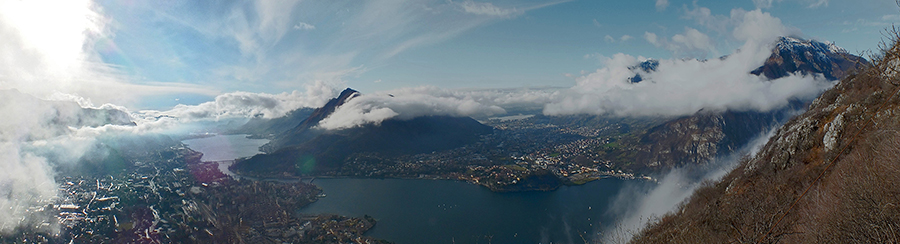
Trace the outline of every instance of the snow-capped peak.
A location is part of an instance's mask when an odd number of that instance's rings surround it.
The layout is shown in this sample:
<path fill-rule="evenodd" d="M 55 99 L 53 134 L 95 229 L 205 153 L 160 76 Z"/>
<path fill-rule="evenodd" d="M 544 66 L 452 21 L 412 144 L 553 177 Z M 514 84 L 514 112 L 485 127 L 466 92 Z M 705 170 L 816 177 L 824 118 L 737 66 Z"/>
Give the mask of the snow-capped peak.
<path fill-rule="evenodd" d="M 781 37 L 776 44 L 776 49 L 786 51 L 811 51 L 831 53 L 848 53 L 844 48 L 839 47 L 832 42 L 827 41 L 823 43 L 813 40 L 806 40 L 794 37 Z"/>

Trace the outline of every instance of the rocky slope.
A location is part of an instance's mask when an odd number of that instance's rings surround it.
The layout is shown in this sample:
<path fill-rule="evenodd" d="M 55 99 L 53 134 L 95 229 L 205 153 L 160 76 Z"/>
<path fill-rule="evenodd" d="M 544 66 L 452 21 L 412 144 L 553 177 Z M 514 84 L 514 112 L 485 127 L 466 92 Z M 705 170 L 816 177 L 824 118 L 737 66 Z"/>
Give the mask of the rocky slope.
<path fill-rule="evenodd" d="M 895 63 L 900 62 L 900 43 L 895 42 L 868 68 L 856 75 L 851 75 L 812 102 L 807 112 L 787 122 L 756 155 L 741 161 L 739 165 L 719 181 L 707 184 L 696 191 L 685 204 L 639 233 L 632 241 L 638 243 L 724 243 L 728 242 L 783 243 L 900 243 L 900 143 L 900 99 L 897 95 L 899 77 Z"/>
<path fill-rule="evenodd" d="M 744 111 L 700 111 L 693 115 L 670 119 L 652 127 L 631 132 L 623 143 L 629 145 L 610 152 L 611 155 L 618 155 L 617 159 L 633 162 L 626 167 L 633 170 L 647 172 L 654 172 L 688 164 L 702 163 L 733 153 L 747 145 L 750 140 L 766 132 L 774 126 L 782 123 L 804 109 L 810 101 L 795 100 L 785 107 L 768 112 Z M 864 58 L 850 54 L 833 44 L 788 37 L 782 37 L 774 46 L 772 53 L 762 66 L 750 73 L 757 75 L 762 75 L 771 80 L 781 78 L 794 73 L 806 75 L 819 75 L 829 80 L 836 80 L 844 77 L 858 68 L 868 64 Z M 653 72 L 659 64 L 652 59 L 633 67 L 639 74 Z M 631 82 L 639 82 L 643 79 L 638 75 L 630 79 Z"/>

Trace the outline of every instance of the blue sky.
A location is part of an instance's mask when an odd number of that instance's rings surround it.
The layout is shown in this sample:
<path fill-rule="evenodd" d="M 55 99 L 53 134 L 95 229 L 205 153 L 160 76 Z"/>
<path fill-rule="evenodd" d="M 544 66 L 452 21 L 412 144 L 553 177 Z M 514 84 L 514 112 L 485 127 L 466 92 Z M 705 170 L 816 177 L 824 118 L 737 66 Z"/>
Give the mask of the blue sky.
<path fill-rule="evenodd" d="M 875 49 L 882 36 L 881 31 L 900 19 L 897 5 L 891 0 L 846 1 L 828 0 L 664 1 L 656 0 L 634 1 L 553 1 L 465 0 L 280 1 L 137 1 L 100 0 L 86 4 L 96 15 L 92 22 L 101 29 L 81 42 L 87 59 L 101 69 L 104 77 L 133 92 L 136 99 L 113 99 L 89 95 L 103 91 L 80 89 L 75 92 L 98 101 L 122 102 L 140 108 L 164 108 L 179 104 L 198 104 L 213 99 L 215 95 L 237 91 L 278 93 L 304 89 L 317 81 L 340 87 L 349 86 L 366 93 L 411 87 L 432 86 L 451 89 L 537 87 L 573 87 L 577 78 L 603 67 L 605 59 L 619 53 L 648 58 L 712 58 L 729 54 L 744 44 L 733 36 L 733 27 L 727 21 L 735 11 L 761 10 L 776 18 L 801 37 L 832 41 L 854 53 Z M 655 34 L 657 42 L 652 43 L 647 34 Z"/>

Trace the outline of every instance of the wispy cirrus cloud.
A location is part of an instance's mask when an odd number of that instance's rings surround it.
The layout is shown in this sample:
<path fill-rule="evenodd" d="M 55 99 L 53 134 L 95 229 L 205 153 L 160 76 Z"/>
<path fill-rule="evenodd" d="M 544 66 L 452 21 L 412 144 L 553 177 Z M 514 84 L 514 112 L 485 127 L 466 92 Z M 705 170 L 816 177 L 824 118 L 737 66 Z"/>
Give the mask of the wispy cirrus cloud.
<path fill-rule="evenodd" d="M 313 25 L 304 22 L 300 22 L 297 24 L 295 24 L 293 28 L 299 30 L 315 30 L 316 27 Z"/>
<path fill-rule="evenodd" d="M 188 38 L 204 44 L 205 52 L 189 49 L 182 52 L 172 52 L 166 41 L 151 42 L 144 32 L 140 31 L 141 23 L 121 23 L 121 31 L 128 32 L 121 41 L 149 50 L 145 60 L 137 60 L 139 67 L 169 70 L 177 75 L 173 79 L 187 76 L 203 82 L 215 83 L 224 90 L 249 90 L 274 92 L 283 90 L 302 89 L 303 84 L 312 82 L 322 75 L 361 66 L 370 66 L 381 63 L 409 50 L 446 41 L 473 29 L 495 21 L 505 21 L 560 2 L 536 2 L 526 3 L 506 1 L 489 2 L 485 1 L 395 0 L 378 0 L 361 2 L 341 0 L 328 2 L 273 1 L 232 2 L 216 4 L 186 2 L 170 4 L 138 3 L 141 7 L 117 6 L 130 11 L 116 11 L 122 16 L 142 16 L 157 21 L 175 41 Z M 183 66 L 167 65 L 169 60 L 178 60 Z"/>
<path fill-rule="evenodd" d="M 515 8 L 501 8 L 496 6 L 489 2 L 476 2 L 469 0 L 459 3 L 466 13 L 469 13 L 479 15 L 484 15 L 500 17 L 508 18 L 509 17 L 513 17 L 524 12 Z"/>

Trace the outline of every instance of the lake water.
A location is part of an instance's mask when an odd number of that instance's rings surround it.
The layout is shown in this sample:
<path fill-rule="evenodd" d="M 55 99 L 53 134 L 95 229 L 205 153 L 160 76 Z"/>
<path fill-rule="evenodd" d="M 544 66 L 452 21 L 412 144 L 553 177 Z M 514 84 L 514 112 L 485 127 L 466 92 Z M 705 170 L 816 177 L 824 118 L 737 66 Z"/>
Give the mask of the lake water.
<path fill-rule="evenodd" d="M 586 240 L 591 240 L 595 233 L 614 221 L 607 209 L 626 181 L 613 178 L 603 179 L 579 186 L 565 186 L 551 192 L 495 193 L 483 187 L 457 181 L 439 180 L 361 179 L 340 178 L 333 179 L 318 178 L 313 183 L 323 188 L 328 196 L 298 211 L 307 214 L 319 214 L 330 213 L 353 217 L 370 215 L 378 221 L 376 226 L 366 234 L 400 244 L 427 243 L 582 243 Z M 182 141 L 192 149 L 204 153 L 203 160 L 229 162 L 236 158 L 251 156 L 259 152 L 258 147 L 268 141 L 248 139 L 243 135 L 218 135 L 211 137 Z"/>
<path fill-rule="evenodd" d="M 249 139 L 245 137 L 248 135 L 215 135 L 215 136 L 181 141 L 186 145 L 193 150 L 200 152 L 204 154 L 201 159 L 203 161 L 220 161 L 233 160 L 239 158 L 252 156 L 260 153 L 259 148 L 270 140 L 264 139 Z"/>
<path fill-rule="evenodd" d="M 606 210 L 626 181 L 612 178 L 599 180 L 580 186 L 563 187 L 552 192 L 494 193 L 483 187 L 463 182 L 440 180 L 362 179 L 316 179 L 313 183 L 323 188 L 327 196 L 299 211 L 308 214 L 330 213 L 358 217 L 369 214 L 378 221 L 376 227 L 366 234 L 400 244 L 426 243 L 584 243 L 582 237 L 589 240 L 605 225 L 611 224 L 613 219 Z"/>

